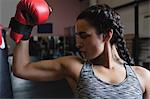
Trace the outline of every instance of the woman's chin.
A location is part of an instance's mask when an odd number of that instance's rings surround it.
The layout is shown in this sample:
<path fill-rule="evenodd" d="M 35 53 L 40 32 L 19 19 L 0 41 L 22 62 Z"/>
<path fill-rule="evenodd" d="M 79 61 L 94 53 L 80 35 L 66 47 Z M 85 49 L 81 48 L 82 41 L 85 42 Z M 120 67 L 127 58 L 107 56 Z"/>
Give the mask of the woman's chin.
<path fill-rule="evenodd" d="M 86 60 L 92 60 L 98 57 L 99 56 L 91 56 L 85 53 L 81 53 L 82 58 Z"/>
<path fill-rule="evenodd" d="M 94 56 L 88 57 L 88 60 L 93 60 L 97 59 L 100 55 L 96 56 Z"/>
<path fill-rule="evenodd" d="M 97 57 L 85 56 L 87 60 L 92 60 L 96 58 Z"/>

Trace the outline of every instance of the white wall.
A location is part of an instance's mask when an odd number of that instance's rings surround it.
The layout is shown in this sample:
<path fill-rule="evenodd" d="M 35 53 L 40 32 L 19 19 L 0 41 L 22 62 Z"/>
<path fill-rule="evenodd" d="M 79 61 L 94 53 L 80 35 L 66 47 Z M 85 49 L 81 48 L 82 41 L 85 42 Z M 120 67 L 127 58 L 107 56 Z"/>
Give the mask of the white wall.
<path fill-rule="evenodd" d="M 128 3 L 133 1 L 135 0 L 98 0 L 98 3 L 102 4 L 103 3 L 107 4 L 112 7 L 114 7 Z"/>
<path fill-rule="evenodd" d="M 98 0 L 89 0 L 89 6 L 96 5 L 98 2 Z"/>
<path fill-rule="evenodd" d="M 0 0 L 0 11 L 1 9 L 0 14 L 0 24 L 3 24 L 4 27 L 8 27 L 9 23 L 11 17 L 14 16 L 16 8 L 16 6 L 19 1 L 20 0 Z"/>
<path fill-rule="evenodd" d="M 142 37 L 150 37 L 150 18 L 145 19 L 144 16 L 146 15 L 150 15 L 150 1 L 146 1 L 148 2 L 141 3 L 139 6 L 139 36 Z M 135 33 L 135 29 L 134 16 L 134 6 L 130 6 L 130 7 L 123 8 L 116 11 L 120 14 L 122 22 L 122 25 L 123 23 L 125 29 L 125 33 L 130 34 L 131 34 Z M 107 4 L 112 7 L 114 7 L 128 3 L 133 1 L 135 0 L 99 0 L 98 4 L 99 2 L 99 4 L 103 3 Z"/>
<path fill-rule="evenodd" d="M 150 17 L 148 18 L 143 18 L 148 15 L 150 16 L 150 1 L 148 2 L 147 2 L 140 4 L 139 13 L 139 31 L 140 35 L 138 36 L 143 37 L 150 37 Z"/>
<path fill-rule="evenodd" d="M 122 24 L 124 27 L 124 32 L 127 34 L 133 34 L 135 29 L 134 23 L 135 25 L 134 21 L 135 23 L 134 18 L 134 7 L 126 7 L 128 8 L 117 10 L 117 11 L 120 15 L 121 16 L 121 20 Z"/>
<path fill-rule="evenodd" d="M 2 18 L 1 13 L 2 15 L 2 9 L 1 7 L 0 9 L 0 24 L 3 24 L 1 22 Z M 0 8 L 2 3 L 2 0 L 0 0 Z"/>

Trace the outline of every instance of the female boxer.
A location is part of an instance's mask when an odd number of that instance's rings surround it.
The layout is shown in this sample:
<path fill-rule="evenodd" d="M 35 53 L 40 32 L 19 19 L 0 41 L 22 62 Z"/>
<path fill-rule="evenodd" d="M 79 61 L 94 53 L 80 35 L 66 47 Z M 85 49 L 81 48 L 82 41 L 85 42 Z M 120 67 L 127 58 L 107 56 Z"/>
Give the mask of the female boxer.
<path fill-rule="evenodd" d="M 85 10 L 78 16 L 75 24 L 76 38 L 76 45 L 79 50 L 82 57 L 74 56 L 66 56 L 51 60 L 44 60 L 37 62 L 31 62 L 29 55 L 29 37 L 30 32 L 26 34 L 27 29 L 23 30 L 17 29 L 25 25 L 14 25 L 22 22 L 21 20 L 13 22 L 19 18 L 14 18 L 11 24 L 12 29 L 11 32 L 11 37 L 15 40 L 19 38 L 15 35 L 22 35 L 22 39 L 21 36 L 18 41 L 14 51 L 13 66 L 13 71 L 15 75 L 21 78 L 32 80 L 41 81 L 45 81 L 62 79 L 66 79 L 74 92 L 76 98 L 85 99 L 142 99 L 144 96 L 144 99 L 150 99 L 150 85 L 149 87 L 150 79 L 150 72 L 147 70 L 139 66 L 132 66 L 132 63 L 124 42 L 123 37 L 123 28 L 120 22 L 120 16 L 113 9 L 106 5 L 97 5 L 89 7 Z M 34 14 L 34 24 L 38 24 L 44 17 L 40 9 L 35 9 L 41 14 L 36 14 L 30 10 L 33 9 L 28 7 L 27 11 L 31 11 L 26 13 L 27 16 L 31 16 L 30 19 Z M 23 20 L 31 25 L 32 21 L 26 18 L 28 17 L 23 16 Z M 37 2 L 33 3 L 34 8 L 37 8 Z M 42 4 L 43 8 L 47 9 L 47 6 L 43 5 Z M 22 14 L 22 12 L 17 12 L 17 15 Z M 23 7 L 25 6 L 28 4 L 24 4 Z M 35 19 L 39 18 L 39 20 Z M 34 0 L 27 0 L 32 1 Z"/>

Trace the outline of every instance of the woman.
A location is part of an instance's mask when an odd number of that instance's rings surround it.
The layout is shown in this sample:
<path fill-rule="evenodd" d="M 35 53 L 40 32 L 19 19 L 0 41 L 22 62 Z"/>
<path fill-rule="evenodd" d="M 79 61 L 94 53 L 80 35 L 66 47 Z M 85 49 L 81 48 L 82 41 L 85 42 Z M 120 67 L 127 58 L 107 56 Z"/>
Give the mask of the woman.
<path fill-rule="evenodd" d="M 123 29 L 120 23 L 120 17 L 113 9 L 106 5 L 97 5 L 89 7 L 85 10 L 78 16 L 75 24 L 76 36 L 76 45 L 79 50 L 82 57 L 74 56 L 66 56 L 62 57 L 52 60 L 45 60 L 37 62 L 30 62 L 29 55 L 29 40 L 20 41 L 17 45 L 14 51 L 13 67 L 13 71 L 15 75 L 21 78 L 32 80 L 45 81 L 62 79 L 65 78 L 74 92 L 76 98 L 95 99 L 142 99 L 144 96 L 144 99 L 150 99 L 150 86 L 148 85 L 150 82 L 150 72 L 142 67 L 136 66 L 131 66 L 132 64 L 131 59 L 126 48 L 125 43 L 123 39 Z"/>

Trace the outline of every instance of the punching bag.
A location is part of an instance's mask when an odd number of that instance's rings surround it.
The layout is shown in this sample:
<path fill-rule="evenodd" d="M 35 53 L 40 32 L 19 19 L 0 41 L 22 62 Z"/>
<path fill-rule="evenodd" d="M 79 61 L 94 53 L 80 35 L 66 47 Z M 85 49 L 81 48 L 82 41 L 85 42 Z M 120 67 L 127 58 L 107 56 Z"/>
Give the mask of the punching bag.
<path fill-rule="evenodd" d="M 12 86 L 11 82 L 11 78 L 9 65 L 8 60 L 8 52 L 7 52 L 8 50 L 6 44 L 6 39 L 5 37 L 6 33 L 1 24 L 0 26 L 0 99 L 3 98 L 13 98 Z"/>

